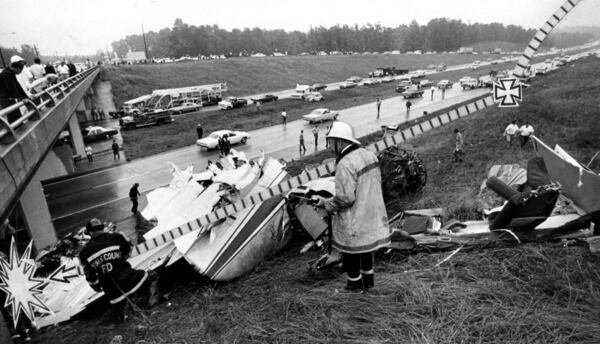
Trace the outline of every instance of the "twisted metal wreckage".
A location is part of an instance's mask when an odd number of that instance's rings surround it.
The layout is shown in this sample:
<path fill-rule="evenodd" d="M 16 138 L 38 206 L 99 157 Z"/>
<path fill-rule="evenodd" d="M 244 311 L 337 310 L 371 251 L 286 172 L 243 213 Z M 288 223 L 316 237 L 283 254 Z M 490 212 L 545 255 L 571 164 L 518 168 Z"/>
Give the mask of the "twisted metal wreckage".
<path fill-rule="evenodd" d="M 440 209 L 405 211 L 390 219 L 394 239 L 390 249 L 411 250 L 422 248 L 446 249 L 492 242 L 518 242 L 562 238 L 565 233 L 576 237 L 589 236 L 594 221 L 600 220 L 600 176 L 577 162 L 558 146 L 553 150 L 534 136 L 533 141 L 538 157 L 531 160 L 526 171 L 516 165 L 493 166 L 485 184 L 506 200 L 503 205 L 486 213 L 488 220 L 442 223 L 443 213 Z M 328 226 L 327 215 L 310 205 L 310 197 L 314 194 L 331 197 L 335 192 L 333 177 L 312 180 L 290 191 L 286 197 L 279 195 L 259 201 L 242 211 L 130 258 L 131 266 L 140 269 L 154 269 L 170 265 L 183 258 L 201 274 L 215 281 L 228 281 L 249 273 L 257 265 L 283 248 L 291 240 L 290 217 L 295 217 L 314 240 L 305 247 L 304 251 L 313 246 L 327 246 Z M 151 229 L 142 236 L 147 241 L 227 204 L 254 194 L 285 181 L 289 178 L 284 165 L 275 159 L 262 157 L 255 162 L 248 160 L 243 153 L 233 151 L 232 155 L 220 159 L 201 173 L 194 173 L 192 165 L 184 170 L 172 165 L 173 179 L 167 187 L 157 189 L 148 194 L 148 206 L 140 213 Z M 52 312 L 37 316 L 36 323 L 40 328 L 68 320 L 103 295 L 93 291 L 81 275 L 67 283 L 47 283 L 42 296 L 45 304 Z M 396 179 L 390 186 L 405 191 L 417 191 L 425 185 L 426 176 L 417 156 L 397 149 L 380 152 L 381 165 L 389 176 L 384 182 Z M 311 263 L 313 268 L 324 268 L 340 261 L 334 251 Z M 79 265 L 76 258 L 61 257 L 61 263 L 67 267 Z M 482 192 L 481 196 L 489 206 L 493 205 L 492 197 Z M 390 157 L 396 160 L 396 165 L 390 165 Z M 395 169 L 398 173 L 394 175 L 388 174 Z"/>

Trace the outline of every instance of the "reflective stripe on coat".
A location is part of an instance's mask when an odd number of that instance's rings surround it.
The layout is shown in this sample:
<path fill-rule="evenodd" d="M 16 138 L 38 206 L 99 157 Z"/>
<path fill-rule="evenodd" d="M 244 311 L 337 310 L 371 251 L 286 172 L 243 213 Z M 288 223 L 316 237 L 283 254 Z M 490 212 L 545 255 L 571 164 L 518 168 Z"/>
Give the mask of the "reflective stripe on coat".
<path fill-rule="evenodd" d="M 335 197 L 324 202 L 325 208 L 332 216 L 332 227 L 333 235 L 332 246 L 342 252 L 355 254 L 360 253 L 371 252 L 388 245 L 391 241 L 386 211 L 381 188 L 381 175 L 377 158 L 373 153 L 363 148 L 357 148 L 346 155 L 337 163 L 335 175 Z"/>

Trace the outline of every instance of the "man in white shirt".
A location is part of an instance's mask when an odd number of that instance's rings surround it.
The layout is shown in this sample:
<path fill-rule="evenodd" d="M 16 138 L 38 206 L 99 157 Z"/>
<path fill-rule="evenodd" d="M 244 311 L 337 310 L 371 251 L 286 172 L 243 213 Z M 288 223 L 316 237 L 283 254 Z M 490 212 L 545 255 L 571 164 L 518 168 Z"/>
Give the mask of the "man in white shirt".
<path fill-rule="evenodd" d="M 63 60 L 60 65 L 56 68 L 59 75 L 59 81 L 62 81 L 68 78 L 69 76 L 69 71 L 68 67 Z"/>
<path fill-rule="evenodd" d="M 41 79 L 45 74 L 45 69 L 43 65 L 42 66 L 41 61 L 39 58 L 35 58 L 34 61 L 34 65 L 29 68 L 29 69 L 33 75 L 34 80 Z"/>
<path fill-rule="evenodd" d="M 519 130 L 519 128 L 515 121 L 513 120 L 506 128 L 503 135 L 505 136 L 508 143 L 509 148 L 512 144 L 513 139 L 515 138 Z"/>
<path fill-rule="evenodd" d="M 521 147 L 525 147 L 524 146 L 529 140 L 530 136 L 534 133 L 534 129 L 533 128 L 528 121 L 519 129 L 520 135 Z"/>

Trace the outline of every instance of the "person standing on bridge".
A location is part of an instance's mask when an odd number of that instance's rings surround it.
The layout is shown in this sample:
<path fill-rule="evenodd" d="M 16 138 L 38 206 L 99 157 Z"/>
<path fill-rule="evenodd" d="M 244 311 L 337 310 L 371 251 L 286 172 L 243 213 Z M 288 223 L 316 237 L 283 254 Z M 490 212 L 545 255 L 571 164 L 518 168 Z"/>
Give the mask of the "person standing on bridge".
<path fill-rule="evenodd" d="M 134 215 L 137 213 L 138 209 L 138 198 L 140 195 L 138 188 L 139 187 L 139 183 L 135 183 L 131 188 L 129 192 L 129 196 L 132 203 L 132 206 L 131 211 Z"/>
<path fill-rule="evenodd" d="M 286 111 L 282 111 L 282 114 L 281 112 L 283 127 L 286 127 L 287 123 L 287 115 Z"/>
<path fill-rule="evenodd" d="M 359 294 L 374 287 L 373 252 L 392 243 L 381 186 L 382 179 L 377 157 L 374 153 L 360 146 L 360 142 L 355 137 L 353 128 L 345 122 L 335 121 L 325 138 L 336 155 L 335 180 L 335 196 L 326 199 L 319 196 L 312 196 L 316 202 L 315 206 L 323 208 L 329 213 L 332 219 L 332 229 L 331 246 L 342 252 L 343 268 L 346 274 L 347 280 L 344 288 L 335 290 L 336 293 L 347 294 Z"/>
<path fill-rule="evenodd" d="M 434 98 L 435 87 L 433 85 L 431 88 L 431 100 L 435 99 Z"/>
<path fill-rule="evenodd" d="M 196 129 L 198 137 L 198 139 L 202 139 L 203 133 L 203 129 L 201 124 L 198 124 Z"/>
<path fill-rule="evenodd" d="M 380 117 L 380 110 L 382 102 L 380 98 L 378 97 L 377 96 L 376 101 L 377 115 L 377 119 L 381 118 Z"/>
<path fill-rule="evenodd" d="M 113 153 L 114 160 L 120 160 L 120 148 L 117 142 L 113 138 L 112 146 L 111 146 Z"/>
<path fill-rule="evenodd" d="M 0 109 L 8 107 L 21 100 L 28 98 L 27 94 L 21 85 L 18 81 L 17 77 L 23 70 L 25 66 L 25 60 L 19 56 L 15 55 L 11 57 L 9 67 L 3 70 L 0 74 Z M 21 117 L 21 112 L 18 110 L 8 113 L 6 118 L 9 123 L 12 123 Z"/>

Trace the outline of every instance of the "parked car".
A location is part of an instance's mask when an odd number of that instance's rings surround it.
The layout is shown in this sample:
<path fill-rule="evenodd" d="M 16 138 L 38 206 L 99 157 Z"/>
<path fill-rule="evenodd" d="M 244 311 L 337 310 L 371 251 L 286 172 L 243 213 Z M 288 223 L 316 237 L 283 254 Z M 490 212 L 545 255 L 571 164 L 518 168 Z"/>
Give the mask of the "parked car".
<path fill-rule="evenodd" d="M 324 99 L 323 95 L 321 93 L 317 92 L 310 92 L 304 96 L 304 100 L 310 102 L 319 102 Z"/>
<path fill-rule="evenodd" d="M 261 103 L 261 104 L 278 100 L 278 96 L 277 96 L 270 94 L 265 94 L 267 95 L 263 95 L 251 98 L 252 102 L 256 104 L 257 102 Z"/>
<path fill-rule="evenodd" d="M 445 71 L 447 68 L 448 67 L 444 64 L 440 64 L 434 69 L 438 72 Z"/>
<path fill-rule="evenodd" d="M 309 114 L 303 116 L 303 119 L 307 121 L 311 124 L 317 122 L 321 122 L 329 120 L 336 120 L 339 114 L 339 112 L 338 111 L 334 111 L 326 108 L 320 108 L 314 110 Z"/>
<path fill-rule="evenodd" d="M 479 68 L 480 64 L 480 61 L 478 60 L 476 60 L 472 63 L 471 68 L 474 69 L 475 69 Z"/>
<path fill-rule="evenodd" d="M 424 70 L 416 70 L 412 72 L 413 78 L 421 78 L 425 77 L 426 73 L 426 71 Z"/>
<path fill-rule="evenodd" d="M 412 86 L 408 88 L 403 92 L 400 94 L 405 98 L 403 99 L 408 99 L 413 98 L 422 97 L 424 93 L 424 91 L 416 86 Z"/>
<path fill-rule="evenodd" d="M 232 145 L 238 143 L 245 144 L 250 137 L 250 133 L 239 131 L 223 130 L 219 130 L 211 133 L 206 137 L 196 141 L 196 145 L 197 145 L 208 150 L 212 149 L 216 149 L 218 146 L 219 139 L 223 137 L 227 137 L 229 141 Z"/>
<path fill-rule="evenodd" d="M 91 126 L 82 130 L 82 134 L 84 142 L 88 142 L 100 140 L 109 139 L 113 136 L 118 134 L 118 130 L 114 129 L 106 128 L 98 126 Z"/>
<path fill-rule="evenodd" d="M 444 80 L 440 80 L 437 85 L 437 88 L 440 89 L 447 89 L 452 88 L 453 84 L 449 80 L 445 79 Z"/>
<path fill-rule="evenodd" d="M 356 82 L 350 81 L 347 80 L 347 81 L 342 82 L 339 87 L 341 89 L 353 88 L 357 86 L 358 84 Z"/>
<path fill-rule="evenodd" d="M 354 82 L 354 83 L 358 83 L 362 81 L 362 78 L 361 78 L 357 76 L 353 76 L 345 80 L 347 81 Z"/>
<path fill-rule="evenodd" d="M 229 97 L 224 100 L 218 103 L 218 105 L 221 110 L 225 110 L 237 108 L 240 108 L 244 106 L 248 103 L 246 99 L 233 97 Z"/>
<path fill-rule="evenodd" d="M 381 80 L 382 83 L 389 83 L 394 81 L 395 80 L 393 76 L 389 75 L 384 77 Z"/>
<path fill-rule="evenodd" d="M 320 83 L 316 83 L 312 85 L 311 88 L 315 91 L 323 90 L 327 88 L 327 85 Z"/>
<path fill-rule="evenodd" d="M 420 81 L 419 86 L 420 89 L 424 89 L 433 87 L 433 82 L 425 79 Z"/>
<path fill-rule="evenodd" d="M 373 85 L 380 84 L 381 82 L 379 79 L 375 78 L 368 78 L 363 81 L 363 85 Z"/>
<path fill-rule="evenodd" d="M 405 91 L 410 87 L 414 85 L 413 84 L 412 81 L 408 80 L 402 80 L 404 81 L 400 81 L 398 85 L 396 86 L 395 91 L 399 93 L 401 93 Z"/>
<path fill-rule="evenodd" d="M 170 108 L 171 114 L 182 114 L 186 112 L 188 112 L 199 111 L 201 106 L 195 103 L 191 102 L 185 102 L 181 104 L 181 105 Z"/>
<path fill-rule="evenodd" d="M 480 87 L 479 79 L 478 81 L 477 79 L 470 77 L 464 77 L 459 80 L 460 84 L 463 89 L 463 90 L 470 89 L 474 89 Z"/>

